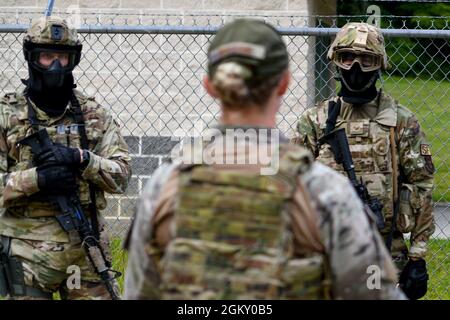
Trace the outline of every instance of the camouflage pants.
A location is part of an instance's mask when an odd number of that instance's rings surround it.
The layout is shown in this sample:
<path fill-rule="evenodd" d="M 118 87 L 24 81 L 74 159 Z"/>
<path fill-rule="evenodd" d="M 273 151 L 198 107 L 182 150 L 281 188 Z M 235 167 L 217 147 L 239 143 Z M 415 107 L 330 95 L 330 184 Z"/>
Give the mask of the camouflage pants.
<path fill-rule="evenodd" d="M 59 293 L 62 300 L 107 300 L 111 299 L 109 294 L 104 285 L 99 278 L 80 244 L 27 240 L 11 238 L 11 257 L 17 257 L 22 264 L 23 268 L 25 285 L 30 287 L 37 288 L 45 292 L 52 293 Z M 102 241 L 104 250 L 107 245 L 109 247 L 106 235 L 102 232 Z M 27 296 L 11 297 L 11 299 L 43 299 Z M 115 282 L 115 290 L 118 295 L 119 292 L 117 282 Z M 75 280 L 76 275 L 80 275 L 79 281 Z M 110 259 L 109 251 L 106 256 Z"/>

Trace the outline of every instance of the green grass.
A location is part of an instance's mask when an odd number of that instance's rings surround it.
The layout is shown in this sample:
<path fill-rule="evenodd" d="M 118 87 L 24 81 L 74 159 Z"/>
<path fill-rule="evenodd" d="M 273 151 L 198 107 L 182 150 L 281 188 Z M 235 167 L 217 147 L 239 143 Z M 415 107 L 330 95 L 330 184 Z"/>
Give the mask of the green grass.
<path fill-rule="evenodd" d="M 428 300 L 450 300 L 450 293 L 448 288 L 450 288 L 450 240 L 439 240 L 430 240 L 429 245 L 429 255 L 427 261 L 430 279 L 428 285 L 428 291 L 426 295 L 423 299 Z M 123 292 L 124 275 L 127 262 L 127 258 L 126 254 L 122 249 L 120 239 L 113 239 L 111 248 L 113 253 L 114 264 L 114 269 L 120 271 L 124 274 L 119 279 L 119 284 L 122 291 Z"/>
<path fill-rule="evenodd" d="M 433 195 L 433 200 L 441 202 L 450 202 L 450 194 L 448 184 L 449 167 L 448 160 L 448 147 L 447 143 L 450 143 L 450 133 L 448 127 L 448 123 L 450 123 L 450 114 L 448 111 L 450 104 L 450 81 L 443 81 L 439 82 L 431 79 L 426 80 L 422 79 L 410 78 L 392 77 L 385 80 L 385 90 L 401 103 L 416 114 L 421 124 L 422 128 L 425 132 L 430 143 L 433 155 L 433 161 L 437 171 L 435 177 L 435 189 Z"/>
<path fill-rule="evenodd" d="M 118 282 L 121 290 L 121 292 L 123 292 L 124 284 L 124 279 L 125 271 L 127 263 L 127 253 L 126 251 L 122 249 L 122 242 L 120 238 L 113 238 L 111 241 L 111 251 L 113 255 L 113 269 L 122 273 L 122 276 L 118 278 Z"/>
<path fill-rule="evenodd" d="M 450 300 L 450 292 L 448 288 L 450 288 L 450 258 L 449 254 L 450 250 L 450 240 L 436 240 L 438 239 L 429 241 L 429 255 L 427 260 L 429 276 L 428 291 L 425 297 L 421 299 L 428 300 Z M 122 248 L 120 239 L 114 238 L 111 242 L 111 248 L 113 255 L 113 268 L 118 271 L 122 272 L 122 276 L 118 280 L 121 291 L 123 292 L 125 271 L 127 263 L 127 254 Z M 59 295 L 55 293 L 54 298 L 59 300 Z M 1 296 L 0 300 L 3 300 Z"/>
<path fill-rule="evenodd" d="M 426 295 L 423 299 L 432 300 L 450 300 L 450 240 L 436 239 L 434 240 L 430 240 L 429 245 L 429 254 L 427 260 L 429 275 L 428 291 Z"/>

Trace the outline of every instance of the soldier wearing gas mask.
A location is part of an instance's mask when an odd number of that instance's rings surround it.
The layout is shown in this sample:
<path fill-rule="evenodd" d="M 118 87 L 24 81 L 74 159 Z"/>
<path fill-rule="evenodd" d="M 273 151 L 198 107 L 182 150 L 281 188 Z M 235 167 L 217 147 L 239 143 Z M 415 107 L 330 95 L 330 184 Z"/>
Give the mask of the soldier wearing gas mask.
<path fill-rule="evenodd" d="M 322 138 L 328 133 L 344 127 L 357 176 L 366 186 L 371 197 L 376 197 L 382 204 L 382 214 L 384 221 L 384 226 L 380 231 L 399 270 L 399 285 L 410 299 L 418 299 L 426 294 L 428 277 L 425 259 L 427 252 L 427 243 L 435 228 L 432 212 L 432 196 L 434 168 L 429 144 L 413 112 L 401 105 L 382 89 L 377 89 L 376 83 L 381 76 L 381 71 L 388 67 L 383 35 L 377 27 L 364 23 L 347 23 L 338 33 L 328 52 L 328 57 L 337 68 L 341 88 L 337 96 L 321 103 L 305 112 L 298 123 L 296 136 L 293 141 L 310 149 L 318 160 L 336 170 L 345 174 L 343 166 L 337 162 L 330 146 Z M 410 246 L 409 251 L 403 236 L 410 232 Z"/>
<path fill-rule="evenodd" d="M 23 81 L 26 87 L 3 96 L 0 101 L 0 244 L 0 296 L 6 296 L 12 299 L 52 299 L 53 293 L 59 293 L 62 299 L 107 299 L 119 295 L 117 282 L 113 280 L 113 288 L 109 292 L 105 287 L 83 248 L 84 239 L 61 223 L 63 213 L 54 200 L 61 196 L 74 195 L 82 209 L 89 222 L 96 242 L 103 250 L 107 269 L 111 264 L 108 237 L 106 233 L 104 220 L 98 211 L 106 208 L 105 193 L 124 193 L 131 175 L 128 148 L 112 115 L 92 98 L 75 89 L 72 72 L 80 61 L 82 45 L 78 39 L 76 29 L 70 28 L 65 20 L 53 16 L 35 19 L 23 40 L 23 51 L 29 70 L 29 78 Z M 46 131 L 53 145 L 37 154 L 20 142 L 42 129 Z M 68 219 L 67 223 L 75 221 Z"/>
<path fill-rule="evenodd" d="M 82 45 L 76 37 L 75 31 L 61 25 L 61 28 L 54 26 L 47 30 L 36 30 L 31 29 L 24 40 L 23 49 L 25 58 L 28 64 L 29 74 L 29 79 L 25 83 L 27 87 L 27 95 L 40 109 L 50 116 L 59 116 L 64 112 L 73 94 L 74 82 L 72 71 L 79 64 L 81 55 Z M 72 33 L 66 35 L 64 31 Z M 34 25 L 34 28 L 43 27 Z"/>

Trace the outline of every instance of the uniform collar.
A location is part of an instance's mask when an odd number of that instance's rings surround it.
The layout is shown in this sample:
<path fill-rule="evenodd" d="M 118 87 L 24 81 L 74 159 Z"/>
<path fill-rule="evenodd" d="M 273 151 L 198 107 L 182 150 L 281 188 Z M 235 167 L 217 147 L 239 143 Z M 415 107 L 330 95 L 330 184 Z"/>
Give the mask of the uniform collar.
<path fill-rule="evenodd" d="M 264 126 L 259 126 L 251 125 L 253 126 L 239 125 L 228 125 L 218 124 L 213 126 L 212 127 L 212 128 L 218 130 L 223 134 L 225 134 L 227 129 L 241 129 L 245 131 L 245 130 L 252 129 L 256 130 L 257 133 L 261 130 L 266 130 L 264 131 L 268 133 L 269 137 L 272 131 L 273 130 L 277 130 L 278 136 L 280 140 L 278 141 L 283 142 L 290 142 L 278 128 L 272 128 Z"/>
<path fill-rule="evenodd" d="M 395 127 L 397 122 L 397 105 L 394 99 L 380 90 L 376 98 L 373 100 L 361 106 L 362 108 L 367 107 L 371 107 L 378 108 L 378 112 L 376 114 L 371 120 L 385 126 Z M 344 106 L 352 106 L 341 99 L 343 108 L 342 107 L 341 113 L 337 121 L 337 125 L 345 121 L 342 117 L 342 111 L 345 109 Z"/>
<path fill-rule="evenodd" d="M 379 97 L 379 101 L 378 106 L 379 110 L 376 116 L 373 120 L 377 122 L 382 125 L 393 127 L 395 127 L 397 123 L 397 104 L 394 99 L 380 90 Z"/>
<path fill-rule="evenodd" d="M 70 109 L 70 102 L 63 113 L 59 116 L 55 117 L 51 117 L 48 115 L 42 110 L 37 107 L 34 102 L 30 99 L 30 102 L 32 107 L 35 112 L 37 119 L 37 120 L 50 124 L 54 123 L 60 120 L 65 117 L 67 113 Z M 27 98 L 23 97 L 24 101 L 23 102 L 24 107 L 18 114 L 19 121 L 20 120 L 28 120 L 29 115 L 28 114 L 28 105 L 25 99 Z"/>

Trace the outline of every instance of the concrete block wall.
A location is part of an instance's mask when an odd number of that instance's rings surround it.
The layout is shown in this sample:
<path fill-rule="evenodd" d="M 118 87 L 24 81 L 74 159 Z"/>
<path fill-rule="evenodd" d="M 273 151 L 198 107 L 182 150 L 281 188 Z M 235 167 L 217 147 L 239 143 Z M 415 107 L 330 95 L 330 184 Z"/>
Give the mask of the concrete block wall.
<path fill-rule="evenodd" d="M 130 217 L 133 215 L 138 198 L 143 187 L 154 172 L 162 162 L 168 160 L 171 150 L 175 147 L 178 142 L 171 136 L 132 136 L 123 136 L 128 144 L 131 157 L 132 177 L 130 181 L 125 195 L 116 196 L 112 195 L 108 195 L 107 208 L 102 212 L 113 234 L 123 236 L 128 226 Z"/>
<path fill-rule="evenodd" d="M 54 8 L 64 9 L 76 5 L 81 8 L 94 9 L 110 8 L 113 9 L 131 9 L 135 10 L 142 9 L 151 9 L 156 10 L 160 9 L 189 10 L 262 10 L 266 11 L 273 10 L 286 11 L 305 10 L 308 0 L 57 0 Z M 27 8 L 44 8 L 47 4 L 47 0 L 1 0 L 0 7 Z"/>

